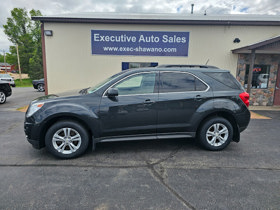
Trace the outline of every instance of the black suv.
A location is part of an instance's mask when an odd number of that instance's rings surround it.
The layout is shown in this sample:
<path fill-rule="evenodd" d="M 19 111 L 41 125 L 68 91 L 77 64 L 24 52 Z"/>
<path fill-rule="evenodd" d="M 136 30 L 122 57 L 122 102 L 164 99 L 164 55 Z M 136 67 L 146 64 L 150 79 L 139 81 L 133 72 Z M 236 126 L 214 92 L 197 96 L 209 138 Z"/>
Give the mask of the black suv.
<path fill-rule="evenodd" d="M 5 82 L 1 82 L 0 80 L 0 104 L 4 104 L 6 102 L 6 98 L 10 96 L 11 96 L 12 92 L 12 90 L 9 83 Z"/>
<path fill-rule="evenodd" d="M 80 95 L 68 97 L 58 97 L 54 95 L 50 95 L 39 98 L 31 103 L 26 114 L 24 128 L 28 141 L 36 148 L 46 147 L 49 152 L 60 158 L 71 158 L 76 157 L 84 153 L 90 142 L 95 148 L 95 143 L 101 142 L 131 140 L 190 138 L 196 137 L 202 146 L 209 150 L 222 150 L 232 141 L 239 142 L 241 133 L 248 126 L 250 119 L 250 113 L 247 108 L 249 104 L 249 96 L 235 78 L 227 71 L 216 68 L 187 68 L 159 67 L 157 68 L 147 68 L 123 71 L 92 87 L 80 91 Z"/>

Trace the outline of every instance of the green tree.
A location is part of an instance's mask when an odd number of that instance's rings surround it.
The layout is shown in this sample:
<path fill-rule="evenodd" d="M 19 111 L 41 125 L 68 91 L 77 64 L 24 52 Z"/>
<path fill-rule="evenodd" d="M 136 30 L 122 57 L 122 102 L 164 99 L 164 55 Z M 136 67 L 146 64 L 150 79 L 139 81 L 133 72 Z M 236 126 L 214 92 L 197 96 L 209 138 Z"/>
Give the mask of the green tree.
<path fill-rule="evenodd" d="M 30 66 L 29 74 L 30 78 L 35 79 L 40 79 L 44 77 L 43 68 L 42 53 L 41 34 L 41 25 L 40 21 L 33 21 L 33 27 L 31 27 L 31 32 L 34 42 L 34 50 L 32 54 L 32 56 L 29 61 Z M 31 10 L 30 13 L 31 16 L 40 16 L 42 15 L 40 11 L 38 10 Z"/>
<path fill-rule="evenodd" d="M 31 21 L 30 16 L 42 16 L 41 12 L 38 10 L 31 10 L 28 15 L 26 9 L 22 8 L 14 8 L 11 12 L 11 17 L 7 18 L 7 23 L 3 26 L 5 34 L 7 35 L 9 39 L 14 45 L 18 45 L 20 58 L 20 62 L 21 68 L 23 73 L 28 73 L 31 79 L 37 79 L 43 76 L 42 58 L 41 45 L 41 30 L 39 21 Z M 16 56 L 16 46 L 10 46 L 11 59 Z"/>
<path fill-rule="evenodd" d="M 17 57 L 13 55 L 10 53 L 5 53 L 6 59 L 6 63 L 13 64 L 15 64 L 17 61 Z M 0 62 L 4 63 L 4 55 L 0 54 Z"/>

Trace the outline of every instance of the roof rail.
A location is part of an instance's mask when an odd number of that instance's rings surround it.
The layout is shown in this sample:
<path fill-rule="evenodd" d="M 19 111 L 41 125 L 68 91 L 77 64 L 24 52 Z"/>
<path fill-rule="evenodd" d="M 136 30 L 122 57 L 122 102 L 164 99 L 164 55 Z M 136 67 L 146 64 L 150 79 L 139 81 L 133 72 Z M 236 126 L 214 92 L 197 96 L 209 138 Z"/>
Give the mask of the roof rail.
<path fill-rule="evenodd" d="M 217 69 L 219 68 L 215 66 L 203 65 L 198 65 L 184 64 L 180 65 L 182 64 L 172 64 L 168 65 L 160 65 L 155 68 L 213 68 Z"/>

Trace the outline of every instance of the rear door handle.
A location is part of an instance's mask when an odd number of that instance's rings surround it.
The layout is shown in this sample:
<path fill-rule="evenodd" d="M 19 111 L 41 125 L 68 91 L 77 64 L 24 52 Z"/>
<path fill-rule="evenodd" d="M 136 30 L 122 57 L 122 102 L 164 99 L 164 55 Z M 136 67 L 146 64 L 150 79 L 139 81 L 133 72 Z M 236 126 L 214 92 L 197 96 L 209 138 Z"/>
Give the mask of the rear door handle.
<path fill-rule="evenodd" d="M 155 102 L 156 101 L 149 100 L 151 99 L 146 99 L 144 102 L 144 104 L 151 104 Z"/>
<path fill-rule="evenodd" d="M 201 101 L 202 99 L 201 95 L 196 95 L 195 100 L 197 101 Z"/>

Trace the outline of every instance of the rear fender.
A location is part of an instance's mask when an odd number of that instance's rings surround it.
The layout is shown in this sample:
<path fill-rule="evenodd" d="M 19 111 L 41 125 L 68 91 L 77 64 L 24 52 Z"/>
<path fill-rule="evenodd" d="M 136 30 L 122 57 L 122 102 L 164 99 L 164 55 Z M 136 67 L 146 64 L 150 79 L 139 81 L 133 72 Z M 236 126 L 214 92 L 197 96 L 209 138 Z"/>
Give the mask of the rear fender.
<path fill-rule="evenodd" d="M 239 108 L 238 104 L 231 100 L 227 99 L 212 99 L 214 100 L 210 100 L 205 103 L 204 103 L 199 107 L 198 108 L 196 112 L 193 116 L 191 120 L 192 123 L 193 121 L 193 126 L 192 131 L 195 132 L 199 131 L 200 126 L 201 126 L 206 119 L 211 117 L 218 116 L 223 117 L 230 121 L 233 126 L 234 130 L 234 135 L 233 137 L 234 141 L 238 142 L 240 138 L 239 128 L 236 122 L 234 115 L 240 108 Z"/>

